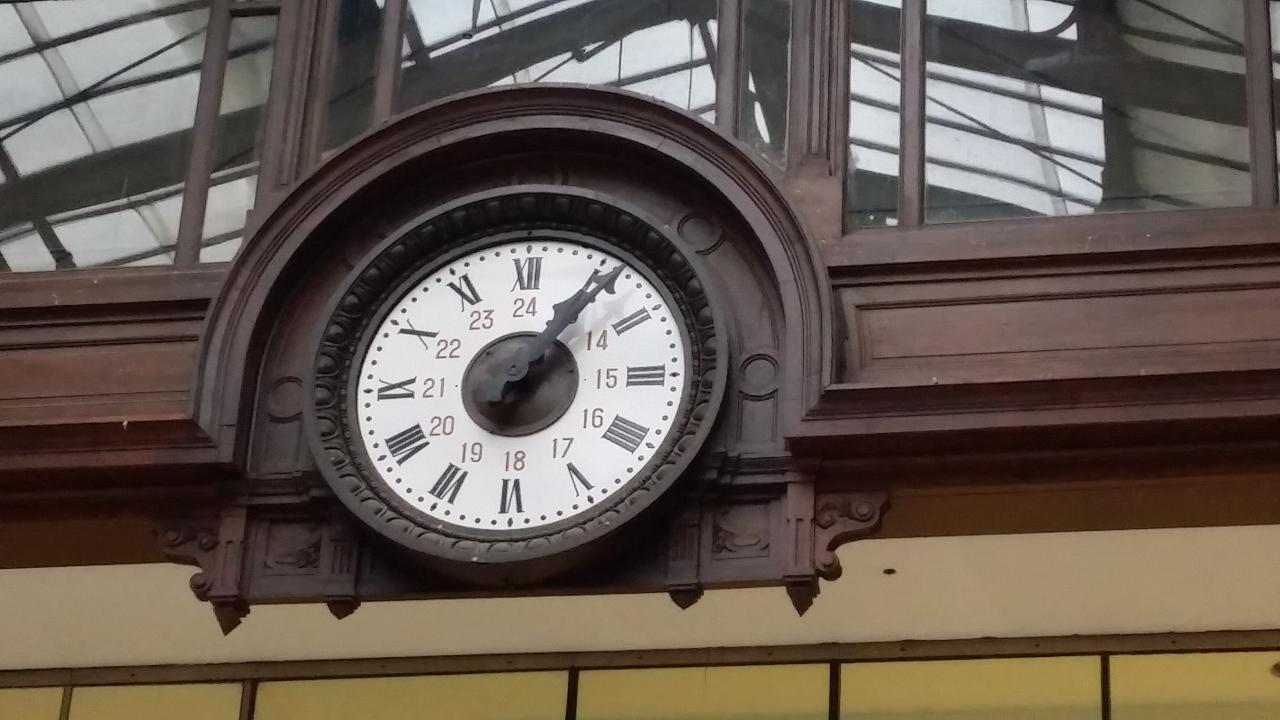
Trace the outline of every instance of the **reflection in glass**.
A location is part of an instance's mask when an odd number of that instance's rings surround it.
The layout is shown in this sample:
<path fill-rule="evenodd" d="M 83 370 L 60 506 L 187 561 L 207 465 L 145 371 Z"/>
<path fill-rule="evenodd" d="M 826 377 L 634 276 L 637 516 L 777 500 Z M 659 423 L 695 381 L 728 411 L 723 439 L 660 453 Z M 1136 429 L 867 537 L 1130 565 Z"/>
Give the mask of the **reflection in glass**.
<path fill-rule="evenodd" d="M 253 206 L 256 193 L 265 107 L 272 70 L 276 24 L 275 16 L 234 17 L 230 27 L 228 60 L 225 72 L 214 139 L 214 162 L 203 225 L 200 262 L 229 261 L 239 247 L 248 212 Z"/>
<path fill-rule="evenodd" d="M 341 0 L 337 6 L 336 39 L 328 104 L 325 148 L 338 147 L 367 129 L 371 122 L 376 62 L 382 22 L 382 2 L 376 4 L 369 0 Z"/>
<path fill-rule="evenodd" d="M 1273 87 L 1276 81 L 1280 79 L 1280 65 L 1275 60 L 1280 57 L 1280 0 L 1271 0 L 1269 6 L 1271 49 Z M 1273 108 L 1273 122 L 1277 124 L 1277 141 L 1276 146 L 1278 162 L 1280 159 L 1280 93 L 1272 92 Z"/>
<path fill-rule="evenodd" d="M 715 87 L 714 70 L 717 0 L 408 0 L 398 108 L 407 109 L 462 91 L 499 85 L 541 82 L 574 83 L 619 87 L 659 99 L 714 122 Z"/>
<path fill-rule="evenodd" d="M 737 129 L 737 135 L 775 163 L 782 164 L 785 158 L 789 72 L 791 7 L 789 0 L 743 0 L 742 68 Z"/>
<path fill-rule="evenodd" d="M 0 270 L 27 271 L 107 265 L 165 264 L 172 263 L 209 11 L 199 3 L 170 0 L 136 0 L 130 3 L 95 0 L 69 0 L 62 2 L 28 2 L 0 5 Z"/>
<path fill-rule="evenodd" d="M 900 126 L 900 15 L 902 0 L 850 0 L 850 64 L 849 147 L 846 192 L 846 225 L 851 226 L 895 225 L 897 220 Z"/>
<path fill-rule="evenodd" d="M 578 720 L 649 720 L 659 718 L 666 720 L 824 720 L 829 717 L 830 686 L 828 665 L 808 664 L 711 667 L 650 668 L 584 671 L 579 675 L 577 715 Z"/>
<path fill-rule="evenodd" d="M 1103 716 L 1100 660 L 1096 657 L 1045 657 L 905 662 L 881 662 L 846 664 L 841 669 L 840 692 L 840 717 L 844 720 L 1025 720 L 1100 720 Z"/>
<path fill-rule="evenodd" d="M 929 0 L 926 34 L 927 71 L 926 90 L 926 219 L 932 222 L 1037 215 L 1060 216 L 1110 211 L 1247 205 L 1251 201 L 1245 102 L 1242 0 L 1125 0 L 1067 3 L 1050 0 Z"/>
<path fill-rule="evenodd" d="M 350 720 L 354 718 L 385 720 L 561 720 L 566 717 L 566 697 L 569 684 L 567 671 L 537 671 L 533 672 L 491 673 L 262 682 L 258 689 L 253 715 L 255 720 Z"/>
<path fill-rule="evenodd" d="M 1223 652 L 1167 655 L 1113 656 L 1110 662 L 1111 717 L 1115 720 L 1271 720 L 1280 716 L 1280 683 L 1273 670 L 1280 658 L 1280 652 Z"/>

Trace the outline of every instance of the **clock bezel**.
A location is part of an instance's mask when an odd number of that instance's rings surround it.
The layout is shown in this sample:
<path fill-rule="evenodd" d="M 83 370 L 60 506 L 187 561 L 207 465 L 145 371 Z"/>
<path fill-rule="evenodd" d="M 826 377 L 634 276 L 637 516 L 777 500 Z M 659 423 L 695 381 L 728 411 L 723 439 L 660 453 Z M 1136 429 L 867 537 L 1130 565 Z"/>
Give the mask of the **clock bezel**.
<path fill-rule="evenodd" d="M 308 381 L 309 398 L 304 418 L 312 451 L 323 476 L 342 502 L 367 525 L 395 543 L 430 557 L 473 564 L 511 564 L 579 550 L 621 528 L 659 502 L 690 466 L 712 430 L 724 396 L 727 379 L 727 340 L 711 290 L 703 283 L 699 259 L 656 224 L 612 197 L 556 186 L 518 186 L 469 196 L 417 217 L 386 237 L 345 279 L 328 306 L 317 338 L 315 362 Z M 358 397 L 349 407 L 345 401 L 378 327 L 398 302 L 427 276 L 466 254 L 519 237 L 546 238 L 587 245 L 620 257 L 654 284 L 676 316 L 685 344 L 687 387 L 681 394 L 679 411 L 667 437 L 645 465 L 604 501 L 556 522 L 529 528 L 487 529 L 449 523 L 418 510 L 395 493 L 371 464 L 358 431 Z"/>
<path fill-rule="evenodd" d="M 400 303 L 432 275 L 460 259 L 485 249 L 525 240 L 532 242 L 548 241 L 569 243 L 607 253 L 620 259 L 652 284 L 676 318 L 684 347 L 685 372 L 680 400 L 673 414 L 672 431 L 686 423 L 693 394 L 695 359 L 688 327 L 688 308 L 647 264 L 627 251 L 593 236 L 567 230 L 542 228 L 506 231 L 474 239 L 454 248 L 413 271 L 384 296 L 373 315 L 366 320 L 355 346 L 356 350 L 346 377 L 345 388 L 358 386 L 368 352 L 387 318 Z M 609 506 L 621 502 L 650 474 L 670 451 L 671 444 L 680 439 L 681 435 L 669 432 L 650 457 L 630 478 L 609 493 L 606 499 L 558 520 L 537 525 L 506 528 L 492 528 L 454 523 L 421 510 L 405 499 L 377 470 L 362 436 L 353 431 L 348 437 L 358 442 L 353 458 L 371 474 L 370 483 L 378 494 L 401 514 L 408 515 L 440 532 L 454 537 L 485 542 L 529 540 L 558 533 L 582 523 L 591 516 L 607 510 Z M 361 425 L 359 402 L 345 402 L 346 427 L 357 430 Z"/>

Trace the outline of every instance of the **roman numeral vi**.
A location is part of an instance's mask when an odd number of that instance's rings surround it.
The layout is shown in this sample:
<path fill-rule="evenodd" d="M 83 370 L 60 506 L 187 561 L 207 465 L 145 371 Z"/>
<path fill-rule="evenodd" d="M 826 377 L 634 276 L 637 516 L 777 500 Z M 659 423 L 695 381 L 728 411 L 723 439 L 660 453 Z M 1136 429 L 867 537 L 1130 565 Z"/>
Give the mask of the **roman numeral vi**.
<path fill-rule="evenodd" d="M 520 486 L 520 480 L 517 478 L 503 478 L 499 514 L 508 514 L 514 506 L 516 513 L 522 513 L 523 509 Z"/>

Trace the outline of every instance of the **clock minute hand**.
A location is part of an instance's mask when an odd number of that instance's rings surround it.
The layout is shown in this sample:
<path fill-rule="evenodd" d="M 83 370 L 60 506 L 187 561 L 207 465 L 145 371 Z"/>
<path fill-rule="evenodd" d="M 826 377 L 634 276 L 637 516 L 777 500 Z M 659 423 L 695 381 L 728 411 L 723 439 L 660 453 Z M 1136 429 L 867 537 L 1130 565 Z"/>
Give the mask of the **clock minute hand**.
<path fill-rule="evenodd" d="M 552 344 L 564 330 L 575 323 L 583 310 L 592 303 L 601 291 L 614 294 L 616 281 L 623 269 L 623 265 L 619 265 L 608 273 L 601 275 L 599 270 L 595 270 L 580 289 L 564 300 L 553 305 L 553 316 L 544 329 L 507 367 L 505 374 L 499 374 L 492 379 L 486 399 L 492 404 L 501 403 L 509 386 L 523 380 L 527 375 L 530 366 L 541 361 Z"/>

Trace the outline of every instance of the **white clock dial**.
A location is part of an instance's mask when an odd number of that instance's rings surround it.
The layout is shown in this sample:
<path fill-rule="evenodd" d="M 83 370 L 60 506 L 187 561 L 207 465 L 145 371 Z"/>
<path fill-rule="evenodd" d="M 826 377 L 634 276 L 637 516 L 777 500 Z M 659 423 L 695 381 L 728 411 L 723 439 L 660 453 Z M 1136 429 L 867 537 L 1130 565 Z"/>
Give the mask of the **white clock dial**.
<path fill-rule="evenodd" d="M 588 245 L 532 238 L 489 246 L 460 257 L 427 275 L 394 304 L 375 331 L 360 365 L 355 397 L 359 437 L 375 471 L 402 501 L 436 520 L 467 528 L 504 531 L 532 530 L 568 519 L 610 502 L 654 457 L 675 427 L 689 382 L 688 353 L 679 314 L 646 273 L 613 254 Z M 560 326 L 579 305 L 578 317 L 555 333 L 556 304 L 561 304 Z"/>

